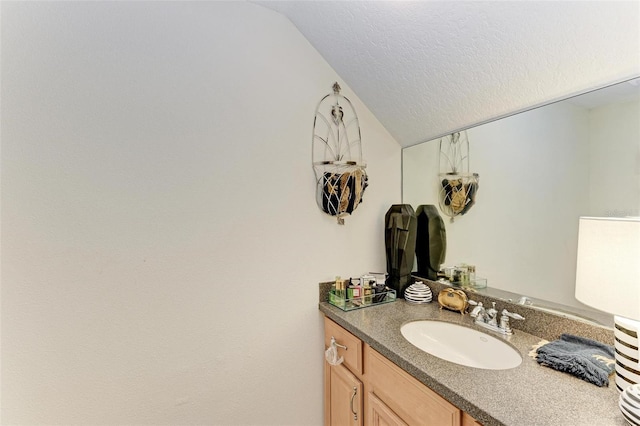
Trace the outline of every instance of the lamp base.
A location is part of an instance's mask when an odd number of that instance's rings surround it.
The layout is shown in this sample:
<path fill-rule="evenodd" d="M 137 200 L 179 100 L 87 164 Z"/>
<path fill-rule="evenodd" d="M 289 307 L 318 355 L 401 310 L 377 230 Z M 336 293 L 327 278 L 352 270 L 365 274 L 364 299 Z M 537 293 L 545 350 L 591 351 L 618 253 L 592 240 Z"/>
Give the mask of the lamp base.
<path fill-rule="evenodd" d="M 615 354 L 615 359 L 616 363 L 615 368 L 616 373 L 615 382 L 620 393 L 630 386 L 640 383 L 640 358 L 639 345 L 640 321 L 631 320 L 620 316 L 614 316 Z"/>

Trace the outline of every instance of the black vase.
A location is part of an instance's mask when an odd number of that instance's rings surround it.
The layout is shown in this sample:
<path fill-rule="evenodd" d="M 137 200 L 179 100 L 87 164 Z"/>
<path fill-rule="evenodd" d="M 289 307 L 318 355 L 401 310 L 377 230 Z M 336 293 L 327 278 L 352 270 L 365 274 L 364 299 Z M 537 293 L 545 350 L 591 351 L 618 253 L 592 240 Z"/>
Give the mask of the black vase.
<path fill-rule="evenodd" d="M 417 220 L 412 207 L 407 204 L 401 204 L 397 205 L 392 205 L 385 215 L 385 240 L 387 267 L 388 278 L 386 282 L 387 286 L 395 290 L 398 297 L 404 297 L 404 290 L 412 283 L 411 274 L 414 262 L 416 244 L 417 226 Z"/>
<path fill-rule="evenodd" d="M 426 278 L 433 280 L 437 280 L 437 273 L 445 260 L 446 252 L 446 231 L 444 222 L 437 209 L 434 205 L 419 205 L 416 211 L 417 223 L 416 253 L 417 267 L 417 275 Z"/>

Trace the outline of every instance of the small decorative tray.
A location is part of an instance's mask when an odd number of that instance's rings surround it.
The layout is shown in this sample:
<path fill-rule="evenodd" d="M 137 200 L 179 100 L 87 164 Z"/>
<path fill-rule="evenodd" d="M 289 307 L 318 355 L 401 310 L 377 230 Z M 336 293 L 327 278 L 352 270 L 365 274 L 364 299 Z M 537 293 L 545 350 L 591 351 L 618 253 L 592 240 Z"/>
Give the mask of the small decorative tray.
<path fill-rule="evenodd" d="M 391 290 L 370 295 L 351 298 L 345 298 L 335 293 L 334 290 L 330 290 L 328 298 L 329 303 L 345 311 L 349 311 L 382 304 L 393 302 L 396 300 L 396 294 L 395 290 Z"/>

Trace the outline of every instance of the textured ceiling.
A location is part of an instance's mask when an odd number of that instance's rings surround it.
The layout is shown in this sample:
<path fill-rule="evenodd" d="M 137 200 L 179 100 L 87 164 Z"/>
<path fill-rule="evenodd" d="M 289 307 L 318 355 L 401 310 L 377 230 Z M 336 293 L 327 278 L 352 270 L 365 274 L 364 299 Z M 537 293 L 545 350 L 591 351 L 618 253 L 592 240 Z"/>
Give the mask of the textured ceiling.
<path fill-rule="evenodd" d="M 409 146 L 461 129 L 607 84 L 640 76 L 640 1 L 599 2 L 503 1 L 490 2 L 434 1 L 411 2 L 395 1 L 289 1 L 257 2 L 285 15 L 320 53 L 402 146 Z"/>

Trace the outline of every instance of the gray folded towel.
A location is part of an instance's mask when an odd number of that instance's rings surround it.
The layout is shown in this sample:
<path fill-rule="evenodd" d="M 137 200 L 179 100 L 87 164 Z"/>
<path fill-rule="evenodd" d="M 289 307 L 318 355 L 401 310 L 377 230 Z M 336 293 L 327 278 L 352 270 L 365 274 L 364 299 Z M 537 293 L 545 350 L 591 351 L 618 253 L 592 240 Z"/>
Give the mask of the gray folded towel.
<path fill-rule="evenodd" d="M 568 334 L 562 334 L 559 339 L 537 348 L 537 362 L 542 365 L 548 366 L 554 369 L 572 374 L 586 381 L 601 387 L 609 385 L 609 377 L 615 369 L 615 356 L 613 347 L 593 340 Z"/>

